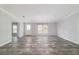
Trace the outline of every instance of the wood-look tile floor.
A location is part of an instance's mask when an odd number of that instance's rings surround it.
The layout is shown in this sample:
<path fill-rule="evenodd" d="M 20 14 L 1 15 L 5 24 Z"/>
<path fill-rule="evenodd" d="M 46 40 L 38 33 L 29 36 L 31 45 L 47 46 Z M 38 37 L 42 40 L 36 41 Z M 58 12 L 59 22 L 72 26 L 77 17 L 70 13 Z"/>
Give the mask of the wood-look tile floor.
<path fill-rule="evenodd" d="M 71 42 L 60 38 L 56 36 L 24 36 L 23 38 L 16 40 L 15 41 L 0 48 L 0 54 L 3 55 L 79 55 L 79 45 L 75 44 Z"/>

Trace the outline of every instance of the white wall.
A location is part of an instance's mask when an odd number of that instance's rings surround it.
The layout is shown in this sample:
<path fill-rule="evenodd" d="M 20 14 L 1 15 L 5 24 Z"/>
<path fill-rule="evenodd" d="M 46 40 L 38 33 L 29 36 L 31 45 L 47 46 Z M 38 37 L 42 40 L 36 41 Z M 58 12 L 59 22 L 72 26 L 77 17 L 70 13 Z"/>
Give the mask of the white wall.
<path fill-rule="evenodd" d="M 11 15 L 7 12 L 2 9 L 0 9 L 0 46 L 2 46 L 6 44 L 11 42 L 12 40 L 12 22 L 19 22 L 21 21 L 17 20 L 13 17 L 11 16 L 13 15 Z"/>
<path fill-rule="evenodd" d="M 57 29 L 58 35 L 58 36 L 62 38 L 73 42 L 79 44 L 79 12 L 77 13 L 72 15 L 68 17 L 63 20 L 59 21 L 57 25 L 58 25 L 57 27 L 58 31 Z"/>
<path fill-rule="evenodd" d="M 76 17 L 77 15 L 76 22 L 76 30 L 77 36 L 76 34 L 78 43 L 79 43 L 79 13 L 77 13 Z"/>
<path fill-rule="evenodd" d="M 11 26 L 11 22 L 12 18 L 6 14 L 4 12 L 0 11 L 0 46 L 1 46 L 10 42 L 11 42 L 12 36 L 11 31 L 12 33 Z"/>
<path fill-rule="evenodd" d="M 48 32 L 49 35 L 57 35 L 57 23 L 49 23 L 48 26 L 49 27 Z"/>
<path fill-rule="evenodd" d="M 57 35 L 57 24 L 56 23 L 47 23 L 48 24 L 48 33 L 47 34 L 44 34 L 44 35 Z M 30 23 L 31 24 L 31 32 L 28 33 L 33 35 L 38 35 L 37 26 L 38 24 L 44 24 L 44 23 Z M 43 34 L 40 34 L 40 35 L 43 35 Z M 27 23 L 26 23 L 27 24 Z M 46 24 L 46 23 L 45 23 Z M 26 34 L 27 35 L 27 34 Z"/>

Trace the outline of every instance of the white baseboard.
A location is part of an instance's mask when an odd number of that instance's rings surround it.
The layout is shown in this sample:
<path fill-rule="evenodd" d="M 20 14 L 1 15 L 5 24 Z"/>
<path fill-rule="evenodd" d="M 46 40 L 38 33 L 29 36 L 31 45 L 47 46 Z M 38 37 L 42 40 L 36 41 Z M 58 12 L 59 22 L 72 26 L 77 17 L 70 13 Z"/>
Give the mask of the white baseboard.
<path fill-rule="evenodd" d="M 1 47 L 11 42 L 11 39 L 10 41 L 4 42 L 0 44 L 0 48 Z"/>
<path fill-rule="evenodd" d="M 58 37 L 60 37 L 61 38 L 69 41 L 79 45 L 79 42 L 78 41 L 74 41 L 64 37 L 62 37 L 58 35 Z"/>

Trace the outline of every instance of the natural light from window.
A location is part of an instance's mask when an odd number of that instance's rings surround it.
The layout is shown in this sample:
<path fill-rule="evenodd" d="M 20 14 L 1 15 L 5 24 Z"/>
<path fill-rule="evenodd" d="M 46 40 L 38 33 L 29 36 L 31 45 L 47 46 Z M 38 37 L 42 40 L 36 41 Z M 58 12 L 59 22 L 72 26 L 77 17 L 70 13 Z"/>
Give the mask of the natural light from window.
<path fill-rule="evenodd" d="M 15 24 L 13 24 L 13 33 L 17 33 L 17 25 Z"/>
<path fill-rule="evenodd" d="M 39 35 L 41 33 L 48 33 L 48 25 L 46 24 L 40 24 L 42 25 L 38 25 L 38 31 Z"/>
<path fill-rule="evenodd" d="M 31 25 L 29 24 L 25 25 L 27 26 L 27 30 L 30 30 L 31 29 Z"/>

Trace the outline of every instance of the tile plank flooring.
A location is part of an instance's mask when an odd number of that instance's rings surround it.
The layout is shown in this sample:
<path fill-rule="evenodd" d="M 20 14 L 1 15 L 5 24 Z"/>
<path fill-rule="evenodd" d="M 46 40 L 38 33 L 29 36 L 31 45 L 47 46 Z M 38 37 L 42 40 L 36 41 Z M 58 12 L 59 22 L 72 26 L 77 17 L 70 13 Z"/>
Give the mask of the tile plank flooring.
<path fill-rule="evenodd" d="M 79 55 L 79 45 L 75 44 L 71 42 L 60 38 L 56 36 L 25 36 L 20 39 L 16 40 L 13 42 L 6 45 L 2 47 L 0 47 L 0 55 Z"/>

